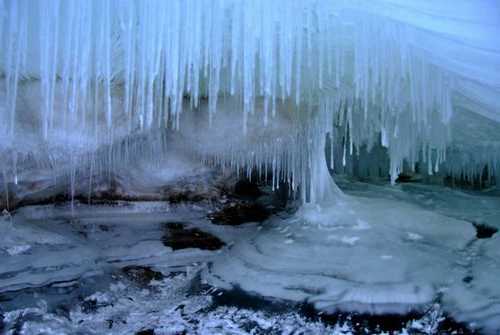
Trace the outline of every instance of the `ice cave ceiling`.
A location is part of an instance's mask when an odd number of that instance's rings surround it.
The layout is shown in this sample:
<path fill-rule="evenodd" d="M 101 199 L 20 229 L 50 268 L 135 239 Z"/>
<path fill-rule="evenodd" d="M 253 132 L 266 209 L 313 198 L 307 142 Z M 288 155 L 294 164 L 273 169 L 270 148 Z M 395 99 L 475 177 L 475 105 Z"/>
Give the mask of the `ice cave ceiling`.
<path fill-rule="evenodd" d="M 444 170 L 448 174 L 476 176 L 487 166 L 490 175 L 498 171 L 500 135 L 500 4 L 492 0 L 463 1 L 399 0 L 361 1 L 237 1 L 58 1 L 2 0 L 0 4 L 0 87 L 0 162 L 4 181 L 17 181 L 18 171 L 33 165 L 49 165 L 56 170 L 99 167 L 106 169 L 149 155 L 154 158 L 165 154 L 163 144 L 155 134 L 167 128 L 181 134 L 198 156 L 235 167 L 265 167 L 295 186 L 301 184 L 314 189 L 303 198 L 321 197 L 325 136 L 330 146 L 329 165 L 342 168 L 354 157 L 380 146 L 390 162 L 383 167 L 393 182 L 403 170 L 418 167 L 429 175 Z"/>

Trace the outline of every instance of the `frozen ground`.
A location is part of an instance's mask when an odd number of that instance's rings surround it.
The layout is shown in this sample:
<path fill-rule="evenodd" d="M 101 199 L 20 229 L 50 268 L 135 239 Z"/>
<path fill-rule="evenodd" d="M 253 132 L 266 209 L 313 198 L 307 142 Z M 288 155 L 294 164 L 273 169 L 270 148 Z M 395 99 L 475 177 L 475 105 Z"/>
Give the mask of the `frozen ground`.
<path fill-rule="evenodd" d="M 401 185 L 394 187 L 372 185 L 343 181 L 343 185 L 348 195 L 332 204 L 301 209 L 297 214 L 272 219 L 258 232 L 230 248 L 209 267 L 205 273 L 210 284 L 228 289 L 235 286 L 262 296 L 313 303 L 316 309 L 329 313 L 345 311 L 379 314 L 395 313 L 400 314 L 427 309 L 432 303 L 439 302 L 446 313 L 485 333 L 500 334 L 500 287 L 498 279 L 500 275 L 499 244 L 498 234 L 478 240 L 476 227 L 498 228 L 500 220 L 500 204 L 498 197 L 466 193 L 436 186 L 412 185 Z"/>
<path fill-rule="evenodd" d="M 486 334 L 500 334 L 500 259 L 498 234 L 479 239 L 473 223 L 499 227 L 500 209 L 497 197 L 462 192 L 440 187 L 408 184 L 391 187 L 344 181 L 339 182 L 349 195 L 333 206 L 301 209 L 297 214 L 282 213 L 261 224 L 251 223 L 238 226 L 213 225 L 207 218 L 210 204 L 168 205 L 163 202 L 122 202 L 97 206 L 77 205 L 72 213 L 70 205 L 24 207 L 11 216 L 5 214 L 1 221 L 0 304 L 4 312 L 3 331 L 9 333 L 46 334 L 122 334 L 154 329 L 155 334 L 244 334 L 291 333 L 317 334 L 382 333 L 388 329 L 371 321 L 366 324 L 349 316 L 327 320 L 319 315 L 399 314 L 397 325 L 390 328 L 395 333 L 442 334 L 449 323 L 448 316 Z M 173 250 L 162 242 L 169 222 L 182 223 L 187 227 L 196 228 L 218 237 L 226 246 L 220 250 L 201 250 L 194 248 Z M 122 270 L 128 266 L 145 266 L 164 275 L 148 285 L 129 279 Z M 266 301 L 278 301 L 278 308 L 270 309 Z M 316 313 L 304 312 L 304 306 L 314 306 Z M 234 298 L 235 289 L 245 293 Z M 253 295 L 259 303 L 251 305 Z M 461 326 L 451 326 L 459 333 Z"/>

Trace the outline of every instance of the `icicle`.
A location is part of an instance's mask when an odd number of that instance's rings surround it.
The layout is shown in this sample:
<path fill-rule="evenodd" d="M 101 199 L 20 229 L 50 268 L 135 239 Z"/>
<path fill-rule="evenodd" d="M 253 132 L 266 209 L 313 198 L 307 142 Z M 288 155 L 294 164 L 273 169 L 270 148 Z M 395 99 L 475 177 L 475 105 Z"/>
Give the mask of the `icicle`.
<path fill-rule="evenodd" d="M 13 163 L 13 167 L 12 168 L 14 176 L 14 180 L 13 180 L 15 185 L 18 185 L 18 176 L 17 165 L 18 155 L 14 150 L 12 159 Z"/>
<path fill-rule="evenodd" d="M 10 210 L 9 195 L 9 191 L 7 173 L 5 167 L 3 167 L 2 172 L 4 184 L 4 189 L 6 209 L 9 211 Z"/>
<path fill-rule="evenodd" d="M 38 85 L 42 94 L 39 123 L 33 131 L 34 141 L 42 140 L 49 154 L 62 150 L 84 155 L 105 144 L 110 145 L 130 136 L 150 133 L 160 127 L 180 128 L 185 99 L 189 98 L 189 106 L 195 110 L 207 97 L 209 125 L 215 124 L 222 99 L 236 101 L 231 109 L 241 110 L 241 131 L 253 135 L 254 116 L 262 117 L 265 128 L 270 129 L 283 117 L 291 122 L 290 130 L 293 146 L 275 142 L 272 147 L 235 154 L 220 153 L 215 161 L 226 167 L 240 167 L 244 174 L 251 165 L 265 170 L 272 164 L 275 188 L 283 177 L 292 181 L 292 189 L 299 185 L 306 194 L 307 170 L 312 167 L 309 138 L 329 133 L 330 144 L 343 137 L 338 144 L 343 166 L 347 164 L 347 149 L 350 155 L 364 145 L 370 148 L 380 141 L 390 154 L 392 177 L 400 170 L 404 160 L 415 163 L 418 150 L 423 150 L 430 170 L 436 171 L 446 160 L 445 150 L 450 142 L 449 131 L 457 96 L 463 95 L 481 103 L 495 85 L 495 65 L 490 76 L 476 69 L 480 54 L 471 58 L 472 44 L 464 43 L 462 58 L 444 62 L 451 56 L 446 47 L 436 51 L 430 48 L 444 34 L 434 34 L 430 23 L 429 30 L 417 28 L 397 13 L 390 19 L 376 7 L 361 3 L 278 0 L 274 2 L 221 0 L 214 1 L 178 0 L 154 2 L 97 0 L 82 1 L 38 0 L 0 0 L 2 17 L 0 38 L 3 45 L 0 66 L 5 79 L 5 125 L 0 125 L 2 141 L 1 153 L 23 144 L 16 131 L 26 127 L 26 115 L 17 115 L 18 100 L 25 81 Z M 123 155 L 111 148 L 107 158 L 96 159 L 95 172 L 107 171 L 140 152 L 139 147 L 126 144 Z M 156 138 L 151 135 L 147 155 L 154 156 Z M 493 66 L 498 56 L 491 51 L 487 58 Z M 308 147 L 309 153 L 300 153 L 292 146 Z M 335 150 L 332 144 L 330 167 L 334 167 Z M 340 128 L 335 132 L 325 125 L 334 123 Z M 430 147 L 437 152 L 434 163 Z M 463 169 L 470 169 L 469 165 L 456 163 Z M 25 150 L 37 151 L 36 144 Z M 470 89 L 468 85 L 478 85 L 479 89 Z M 314 139 L 315 146 L 324 140 Z"/>

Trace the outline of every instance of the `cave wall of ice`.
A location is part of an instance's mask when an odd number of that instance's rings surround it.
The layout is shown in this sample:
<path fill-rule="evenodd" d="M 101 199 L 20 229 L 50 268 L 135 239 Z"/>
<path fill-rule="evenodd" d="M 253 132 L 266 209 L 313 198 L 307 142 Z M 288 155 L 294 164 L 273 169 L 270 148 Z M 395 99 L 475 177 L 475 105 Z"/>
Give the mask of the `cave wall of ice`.
<path fill-rule="evenodd" d="M 68 168 L 68 162 L 105 167 L 125 164 L 147 147 L 155 147 L 150 156 L 167 153 L 152 134 L 163 128 L 182 134 L 202 158 L 236 168 L 259 167 L 294 185 L 306 185 L 303 198 L 313 201 L 322 195 L 325 135 L 332 143 L 329 165 L 345 169 L 359 152 L 384 151 L 381 165 L 394 181 L 405 165 L 411 170 L 418 163 L 429 174 L 444 170 L 457 174 L 477 175 L 487 166 L 492 175 L 497 174 L 500 137 L 500 5 L 492 0 L 469 1 L 411 2 L 399 0 L 361 1 L 152 1 L 57 1 L 1 0 L 0 5 L 0 43 L 3 51 L 0 57 L 0 149 L 3 184 L 17 183 L 18 169 L 44 163 L 56 171 Z M 143 139 L 135 150 L 128 150 L 136 138 Z"/>

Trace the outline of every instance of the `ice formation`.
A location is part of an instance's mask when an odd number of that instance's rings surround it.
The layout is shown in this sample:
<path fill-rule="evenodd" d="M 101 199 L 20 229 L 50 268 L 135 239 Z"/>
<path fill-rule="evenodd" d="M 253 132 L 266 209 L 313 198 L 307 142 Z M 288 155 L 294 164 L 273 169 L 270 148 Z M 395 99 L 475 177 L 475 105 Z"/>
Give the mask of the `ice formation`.
<path fill-rule="evenodd" d="M 442 312 L 486 334 L 497 334 L 500 327 L 500 287 L 497 279 L 500 274 L 498 234 L 489 239 L 476 239 L 471 221 L 481 217 L 484 223 L 500 228 L 500 210 L 497 197 L 473 195 L 433 185 L 415 184 L 378 186 L 364 183 L 350 183 L 350 189 L 342 185 L 347 194 L 358 198 L 338 201 L 334 206 L 317 211 L 314 207 L 303 206 L 301 214 L 283 218 L 284 212 L 263 224 L 251 223 L 239 226 L 223 226 L 210 224 L 206 216 L 209 206 L 200 204 L 170 205 L 164 202 L 123 202 L 112 206 L 79 204 L 73 211 L 69 204 L 56 206 L 48 205 L 23 207 L 11 217 L 0 217 L 0 291 L 7 324 L 14 324 L 20 314 L 30 315 L 31 310 L 11 311 L 44 299 L 49 307 L 36 311 L 44 318 L 23 320 L 24 333 L 39 333 L 39 327 L 49 327 L 54 332 L 74 332 L 78 329 L 94 329 L 96 333 L 109 332 L 123 333 L 125 328 L 148 327 L 172 329 L 179 312 L 189 319 L 205 319 L 204 312 L 186 315 L 170 304 L 197 305 L 198 297 L 182 296 L 172 301 L 172 295 L 178 296 L 183 291 L 168 290 L 159 296 L 154 289 L 145 291 L 123 283 L 117 293 L 108 287 L 110 278 L 118 269 L 131 265 L 151 266 L 165 274 L 182 271 L 210 284 L 208 293 L 226 294 L 235 284 L 250 294 L 255 293 L 273 299 L 309 303 L 322 312 L 347 311 L 381 313 L 406 313 L 410 311 L 424 311 L 438 303 Z M 178 221 L 210 233 L 226 242 L 227 249 L 213 251 L 188 248 L 174 251 L 162 243 L 165 223 Z M 112 306 L 106 304 L 95 313 L 79 313 L 81 300 L 70 300 L 70 317 L 53 312 L 59 298 L 70 299 L 81 292 L 88 296 L 96 290 L 104 290 L 92 297 L 112 297 Z M 117 322 L 110 331 L 106 320 L 126 318 L 127 323 Z M 248 313 L 243 309 L 234 308 L 235 314 Z M 286 317 L 286 312 L 281 309 L 277 318 Z M 427 334 L 441 334 L 438 330 Z M 144 302 L 148 300 L 154 301 L 153 305 Z"/>
<path fill-rule="evenodd" d="M 233 166 L 264 165 L 280 178 L 304 185 L 303 199 L 313 202 L 324 197 L 325 171 L 323 149 L 326 134 L 342 148 L 332 158 L 343 162 L 365 145 L 369 149 L 378 144 L 386 147 L 390 158 L 389 174 L 394 182 L 405 160 L 412 169 L 418 161 L 424 162 L 429 174 L 437 171 L 449 156 L 454 156 L 448 169 L 469 174 L 479 173 L 485 164 L 494 171 L 498 160 L 498 142 L 485 137 L 472 150 L 466 146 L 455 156 L 450 124 L 458 110 L 467 110 L 492 122 L 500 122 L 500 8 L 495 0 L 410 2 L 401 0 L 359 1 L 245 1 L 231 0 L 209 1 L 55 1 L 2 0 L 0 4 L 0 66 L 2 93 L 0 111 L 0 147 L 4 182 L 17 182 L 17 167 L 30 159 L 55 167 L 79 164 L 91 169 L 100 164 L 106 167 L 122 163 L 132 154 L 130 137 L 143 133 L 145 146 L 159 147 L 157 137 L 146 137 L 154 130 L 165 128 L 182 129 L 182 115 L 189 113 L 204 118 L 195 112 L 203 104 L 208 105 L 207 122 L 198 124 L 197 129 L 212 134 L 218 132 L 216 119 L 226 103 L 240 114 L 233 126 L 240 134 L 265 131 L 284 116 L 289 122 L 287 134 L 231 150 L 225 145 L 216 156 L 220 161 Z M 28 108 L 30 99 L 41 99 L 34 108 Z M 135 153 L 146 151 L 142 145 Z"/>
<path fill-rule="evenodd" d="M 330 171 L 389 175 L 393 184 L 401 172 L 418 169 L 423 174 L 476 176 L 500 179 L 500 4 L 494 0 L 334 0 L 252 0 L 102 0 L 74 1 L 52 0 L 0 0 L 0 208 L 9 207 L 9 193 L 24 199 L 56 194 L 69 184 L 71 198 L 89 196 L 102 176 L 113 177 L 125 193 L 157 201 L 165 183 L 184 177 L 195 179 L 203 162 L 272 181 L 272 190 L 285 184 L 305 202 L 293 216 L 281 212 L 264 223 L 230 227 L 209 224 L 205 207 L 170 207 L 164 203 L 135 203 L 125 207 L 39 206 L 21 208 L 0 220 L 1 293 L 74 281 L 118 265 L 138 264 L 164 266 L 170 270 L 200 261 L 199 278 L 216 289 L 239 288 L 268 298 L 310 303 L 323 312 L 350 311 L 378 314 L 422 311 L 438 302 L 446 314 L 492 334 L 498 331 L 500 305 L 498 235 L 487 241 L 477 240 L 473 223 L 479 218 L 498 229 L 499 207 L 495 197 L 475 197 L 430 185 L 385 187 L 349 182 L 340 193 Z M 159 236 L 164 220 L 185 220 L 220 237 L 226 246 L 221 252 L 176 251 L 164 246 Z M 67 328 L 80 327 L 64 321 Z M 202 173 L 205 182 L 212 177 Z"/>
<path fill-rule="evenodd" d="M 347 196 L 327 206 L 302 206 L 299 212 L 290 216 L 282 214 L 265 223 L 260 230 L 241 238 L 204 270 L 204 278 L 213 286 L 228 289 L 237 288 L 263 297 L 296 301 L 306 301 L 325 313 L 346 312 L 377 314 L 403 314 L 413 311 L 423 311 L 437 301 L 441 304 L 445 313 L 483 334 L 498 334 L 500 327 L 500 288 L 496 279 L 500 270 L 498 258 L 498 234 L 489 239 L 476 239 L 472 222 L 477 221 L 499 228 L 500 210 L 497 197 L 470 194 L 437 186 L 419 184 L 390 186 L 378 186 L 360 182 L 355 183 L 338 180 Z"/>

